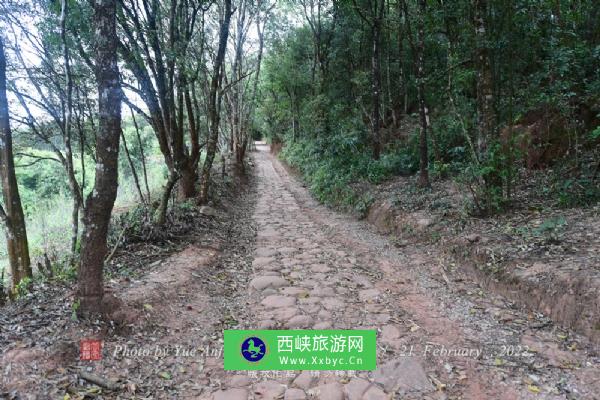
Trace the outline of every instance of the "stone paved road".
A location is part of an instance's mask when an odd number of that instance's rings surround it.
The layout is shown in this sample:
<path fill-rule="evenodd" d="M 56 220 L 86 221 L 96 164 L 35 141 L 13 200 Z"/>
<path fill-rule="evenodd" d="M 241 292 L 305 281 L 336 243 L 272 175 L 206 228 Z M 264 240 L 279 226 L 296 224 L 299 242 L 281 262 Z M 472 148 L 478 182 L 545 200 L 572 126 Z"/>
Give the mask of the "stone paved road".
<path fill-rule="evenodd" d="M 559 364 L 574 355 L 557 348 L 549 352 L 540 346 L 548 344 L 527 328 L 517 329 L 498 316 L 507 311 L 505 300 L 489 295 L 482 306 L 436 279 L 428 272 L 435 263 L 435 254 L 426 254 L 430 249 L 404 249 L 401 255 L 384 239 L 370 232 L 363 226 L 316 204 L 305 190 L 262 145 L 257 154 L 259 197 L 254 216 L 257 227 L 256 246 L 246 302 L 250 315 L 259 316 L 257 323 L 246 328 L 279 329 L 373 328 L 378 330 L 378 370 L 372 373 L 358 372 L 354 375 L 298 372 L 267 376 L 223 373 L 221 364 L 206 373 L 222 380 L 221 389 L 207 394 L 207 399 L 222 400 L 269 399 L 299 400 L 303 399 L 350 400 L 449 398 L 481 399 L 562 398 L 594 398 L 594 388 L 589 385 L 597 360 L 587 354 L 576 354 L 580 368 L 576 373 Z M 521 346 L 524 342 L 527 347 L 515 357 L 509 357 L 504 346 Z M 512 308 L 513 319 L 528 318 Z M 462 286 L 463 291 L 478 290 L 476 286 Z M 468 356 L 459 352 L 470 350 Z"/>

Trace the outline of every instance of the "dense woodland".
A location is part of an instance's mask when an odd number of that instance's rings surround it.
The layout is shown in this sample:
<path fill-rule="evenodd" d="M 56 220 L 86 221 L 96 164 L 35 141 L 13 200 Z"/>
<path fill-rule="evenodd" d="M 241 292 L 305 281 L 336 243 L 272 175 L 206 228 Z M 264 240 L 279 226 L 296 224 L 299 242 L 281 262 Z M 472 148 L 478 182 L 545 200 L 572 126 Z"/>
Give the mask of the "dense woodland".
<path fill-rule="evenodd" d="M 206 205 L 211 198 L 211 171 L 217 162 L 233 165 L 238 174 L 246 173 L 245 162 L 255 139 L 266 138 L 282 158 L 301 172 L 315 195 L 324 203 L 363 210 L 369 207 L 369 199 L 352 185 L 363 180 L 375 184 L 397 175 L 415 175 L 414 185 L 426 191 L 433 179 L 451 179 L 460 182 L 471 195 L 470 211 L 476 216 L 510 212 L 513 191 L 524 169 L 551 169 L 556 175 L 553 186 L 544 188 L 564 206 L 594 205 L 600 197 L 600 8 L 593 0 L 478 0 L 445 2 L 441 0 L 295 0 L 277 2 L 264 0 L 106 0 L 82 1 L 11 0 L 0 3 L 0 168 L 4 201 L 0 213 L 5 224 L 10 297 L 15 298 L 32 284 L 34 259 L 46 260 L 54 253 L 53 267 L 78 280 L 79 311 L 100 311 L 103 294 L 103 269 L 113 207 L 140 208 L 138 215 L 157 227 L 166 224 L 171 200 Z"/>
<path fill-rule="evenodd" d="M 592 1 L 351 1 L 332 2 L 311 1 L 299 2 L 303 17 L 302 25 L 290 28 L 285 35 L 274 36 L 266 61 L 263 91 L 266 100 L 260 104 L 261 128 L 276 143 L 284 143 L 283 158 L 300 169 L 318 198 L 333 204 L 362 208 L 366 200 L 348 186 L 359 179 L 377 183 L 394 175 L 418 173 L 417 186 L 428 187 L 431 179 L 451 177 L 462 182 L 473 195 L 473 212 L 490 215 L 509 206 L 520 168 L 541 169 L 559 164 L 573 170 L 568 176 L 562 176 L 550 196 L 565 196 L 564 205 L 589 204 L 598 200 L 598 172 L 600 31 L 598 6 Z"/>

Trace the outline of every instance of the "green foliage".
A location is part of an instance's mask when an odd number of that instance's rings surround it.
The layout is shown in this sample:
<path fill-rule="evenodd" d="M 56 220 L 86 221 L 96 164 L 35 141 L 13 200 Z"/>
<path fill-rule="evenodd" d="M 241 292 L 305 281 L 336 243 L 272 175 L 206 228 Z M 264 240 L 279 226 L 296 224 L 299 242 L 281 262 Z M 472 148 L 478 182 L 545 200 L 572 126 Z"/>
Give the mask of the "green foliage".
<path fill-rule="evenodd" d="M 589 111 L 598 113 L 600 86 L 600 49 L 596 7 L 594 1 L 586 0 L 571 8 L 563 2 L 485 2 L 485 37 L 477 38 L 473 23 L 473 3 L 465 0 L 453 2 L 429 3 L 424 16 L 424 50 L 425 98 L 430 118 L 429 142 L 430 170 L 434 179 L 456 178 L 471 191 L 474 203 L 471 211 L 487 215 L 504 210 L 512 200 L 513 187 L 531 149 L 542 151 L 553 144 L 540 132 L 550 118 L 560 123 L 568 138 L 568 155 L 577 154 L 600 136 L 600 128 L 590 125 Z M 383 152 L 380 160 L 372 161 L 369 137 L 373 92 L 372 33 L 353 6 L 343 2 L 323 11 L 321 41 L 313 35 L 309 24 L 299 25 L 291 18 L 284 33 L 272 32 L 261 85 L 263 96 L 258 112 L 258 129 L 275 143 L 284 143 L 283 158 L 301 170 L 310 188 L 319 200 L 332 204 L 352 205 L 362 202 L 353 196 L 355 186 L 362 181 L 377 183 L 397 174 L 414 173 L 418 167 L 415 124 L 418 105 L 414 51 L 414 29 L 419 13 L 418 2 L 406 1 L 407 13 L 393 7 L 384 16 L 381 55 L 381 100 Z M 494 126 L 491 132 L 478 133 L 478 80 L 482 72 L 477 61 L 482 45 L 490 55 Z M 564 206 L 590 204 L 598 200 L 597 189 L 591 179 L 563 180 L 554 193 Z M 506 138 L 507 128 L 520 124 L 521 137 Z M 523 133 L 523 127 L 535 127 Z"/>
<path fill-rule="evenodd" d="M 20 298 L 27 296 L 30 292 L 30 291 L 32 284 L 32 279 L 28 277 L 26 277 L 21 280 L 16 286 L 14 290 L 14 293 L 17 299 Z"/>
<path fill-rule="evenodd" d="M 554 234 L 562 230 L 567 224 L 566 220 L 562 215 L 557 217 L 551 218 L 545 220 L 537 227 L 533 229 L 533 233 L 540 236 L 550 234 Z"/>
<path fill-rule="evenodd" d="M 139 235 L 149 222 L 149 211 L 144 204 L 139 204 L 132 207 L 125 212 L 116 217 L 116 225 L 119 227 L 125 227 L 130 232 Z M 112 229 L 109 233 L 109 242 L 114 243 L 117 239 L 120 233 L 120 228 Z"/>
<path fill-rule="evenodd" d="M 511 180 L 516 172 L 514 163 L 510 162 L 509 153 L 500 143 L 495 143 L 490 146 L 487 158 L 467 164 L 463 173 L 458 176 L 457 181 L 466 186 L 471 193 L 473 201 L 473 208 L 470 212 L 480 215 L 487 215 L 499 212 L 504 209 L 508 201 L 505 191 L 512 183 Z"/>
<path fill-rule="evenodd" d="M 556 196 L 560 206 L 566 208 L 580 206 L 590 206 L 600 201 L 600 185 L 598 185 L 598 181 L 592 177 L 581 177 L 577 178 L 570 178 L 563 180 L 562 179 L 557 182 L 555 188 Z"/>
<path fill-rule="evenodd" d="M 328 204 L 348 208 L 353 208 L 361 214 L 365 213 L 371 200 L 368 194 L 360 193 L 353 188 L 353 184 L 357 184 L 364 181 L 375 184 L 380 183 L 394 175 L 403 174 L 414 172 L 416 165 L 414 153 L 407 151 L 402 151 L 385 153 L 378 161 L 373 160 L 369 152 L 368 145 L 353 134 L 343 135 L 339 134 L 319 138 L 315 140 L 307 139 L 302 139 L 295 142 L 288 142 L 281 152 L 281 157 L 288 163 L 301 171 L 312 193 L 321 201 Z"/>
<path fill-rule="evenodd" d="M 44 160 L 30 165 L 26 167 L 20 167 L 20 165 L 26 165 L 32 162 L 33 158 L 21 156 L 16 158 L 15 163 L 21 198 L 26 214 L 36 213 L 45 200 L 55 198 L 68 193 L 69 189 L 62 165 L 57 162 Z M 41 157 L 55 158 L 51 152 L 27 149 L 26 153 Z"/>
<path fill-rule="evenodd" d="M 59 261 L 52 264 L 53 278 L 56 280 L 64 282 L 75 282 L 77 275 L 77 266 L 72 264 L 66 260 Z"/>
<path fill-rule="evenodd" d="M 71 306 L 71 320 L 76 321 L 78 320 L 78 311 L 80 308 L 80 300 L 78 299 L 74 301 Z"/>
<path fill-rule="evenodd" d="M 537 226 L 533 227 L 528 226 L 524 226 L 517 228 L 516 232 L 526 238 L 533 238 L 542 239 L 546 242 L 558 243 L 561 235 L 564 233 L 568 224 L 566 220 L 563 216 L 554 217 L 545 219 Z"/>

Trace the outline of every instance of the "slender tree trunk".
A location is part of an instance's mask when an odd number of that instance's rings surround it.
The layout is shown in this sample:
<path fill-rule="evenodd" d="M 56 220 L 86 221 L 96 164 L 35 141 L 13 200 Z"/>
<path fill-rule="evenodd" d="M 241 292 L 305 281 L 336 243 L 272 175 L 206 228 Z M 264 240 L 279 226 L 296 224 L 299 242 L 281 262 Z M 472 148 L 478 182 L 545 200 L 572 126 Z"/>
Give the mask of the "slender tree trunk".
<path fill-rule="evenodd" d="M 493 82 L 492 71 L 489 54 L 486 42 L 487 38 L 486 30 L 485 17 L 487 10 L 487 0 L 475 0 L 475 24 L 477 48 L 477 63 L 478 67 L 477 76 L 477 112 L 478 110 L 477 125 L 478 135 L 477 146 L 480 160 L 486 159 L 490 144 L 495 138 L 494 132 L 495 120 L 493 105 L 494 98 L 493 93 Z"/>
<path fill-rule="evenodd" d="M 166 221 L 166 217 L 168 206 L 169 199 L 172 191 L 180 176 L 173 170 L 171 172 L 162 194 L 160 203 L 155 215 L 155 223 L 158 225 L 164 225 Z"/>
<path fill-rule="evenodd" d="M 68 41 L 67 43 L 66 21 L 69 14 L 68 0 L 61 0 L 60 35 L 63 48 L 63 57 L 65 72 L 66 95 L 63 119 L 64 129 L 63 138 L 65 149 L 65 168 L 68 175 L 69 183 L 73 198 L 71 250 L 71 262 L 74 263 L 76 256 L 76 252 L 79 224 L 79 211 L 83 202 L 82 193 L 81 189 L 76 177 L 73 159 L 73 154 L 71 141 L 72 137 L 73 93 L 73 84 Z M 82 152 L 82 158 L 84 157 Z"/>
<path fill-rule="evenodd" d="M 81 204 L 76 196 L 73 200 L 73 204 L 71 226 L 71 253 L 70 262 L 73 266 L 76 262 L 76 257 L 77 245 L 79 229 L 79 217 Z"/>
<path fill-rule="evenodd" d="M 120 85 L 117 57 L 116 12 L 116 0 L 95 0 L 93 24 L 95 51 L 95 74 L 98 87 L 98 130 L 96 142 L 96 172 L 93 192 L 87 197 L 84 215 L 84 230 L 82 239 L 81 262 L 78 279 L 78 296 L 80 303 L 80 312 L 84 313 L 101 312 L 104 293 L 103 276 L 103 265 L 107 250 L 107 235 L 112 210 L 117 193 L 118 181 L 118 163 L 119 141 L 121 134 L 121 111 L 122 91 Z"/>
<path fill-rule="evenodd" d="M 405 98 L 404 94 L 407 90 L 406 89 L 405 77 L 403 64 L 403 50 L 404 30 L 401 21 L 398 25 L 397 39 L 398 53 L 398 64 L 399 74 L 398 78 L 399 86 L 397 96 L 397 107 L 399 110 L 402 108 L 404 114 L 406 114 L 406 109 Z M 398 11 L 397 9 L 399 18 L 403 18 L 401 17 L 408 18 L 404 13 L 401 0 L 397 2 Z M 398 123 L 397 127 L 400 127 L 400 118 L 398 118 Z"/>
<path fill-rule="evenodd" d="M 208 199 L 210 180 L 210 173 L 214 159 L 217 145 L 219 130 L 221 96 L 218 92 L 221 85 L 222 77 L 222 68 L 229 32 L 229 28 L 232 11 L 232 7 L 231 0 L 224 0 L 224 14 L 220 29 L 218 50 L 216 55 L 209 97 L 209 107 L 210 130 L 207 145 L 206 157 L 203 166 L 201 176 L 201 184 L 199 198 L 198 200 L 200 204 L 206 203 Z"/>
<path fill-rule="evenodd" d="M 136 133 L 137 141 L 140 152 L 141 161 L 145 187 L 148 201 L 148 203 L 151 203 L 151 196 L 148 181 L 146 162 L 146 159 L 144 151 L 144 147 L 142 142 L 140 133 L 133 109 L 131 107 L 130 110 Z"/>
<path fill-rule="evenodd" d="M 381 50 L 381 28 L 383 16 L 384 3 L 383 0 L 376 0 L 376 15 L 372 24 L 372 108 L 371 122 L 372 126 L 372 145 L 373 159 L 377 160 L 380 158 L 381 150 L 381 116 L 380 112 L 381 108 L 381 58 L 380 54 Z"/>
<path fill-rule="evenodd" d="M 2 191 L 5 209 L 0 206 L 0 216 L 5 224 L 7 246 L 11 276 L 11 291 L 14 291 L 16 287 L 23 279 L 32 277 L 25 221 L 20 198 L 15 172 L 12 145 L 12 133 L 10 127 L 9 112 L 6 91 L 6 60 L 3 40 L 0 35 L 0 178 L 2 182 Z"/>
<path fill-rule="evenodd" d="M 502 178 L 498 169 L 498 165 L 490 165 L 492 154 L 492 145 L 498 141 L 495 122 L 496 118 L 494 110 L 493 76 L 487 40 L 488 40 L 485 21 L 488 7 L 487 0 L 475 0 L 475 30 L 476 42 L 477 68 L 477 146 L 479 159 L 483 165 L 493 166 L 482 176 L 486 191 L 487 208 L 494 207 L 496 202 L 495 197 L 502 196 Z"/>
<path fill-rule="evenodd" d="M 431 184 L 429 183 L 428 164 L 428 154 L 427 133 L 429 121 L 428 111 L 425 100 L 425 87 L 424 64 L 424 21 L 426 10 L 426 0 L 419 0 L 419 15 L 417 31 L 418 38 L 417 49 L 417 69 L 418 95 L 421 127 L 420 131 L 419 140 L 420 169 L 418 185 L 422 187 L 427 187 Z"/>
<path fill-rule="evenodd" d="M 138 175 L 132 158 L 131 157 L 127 144 L 125 136 L 123 131 L 121 131 L 121 137 L 126 156 L 129 165 L 134 179 L 134 183 L 136 187 L 140 201 L 144 204 L 146 203 L 140 184 Z"/>
<path fill-rule="evenodd" d="M 265 24 L 262 28 L 260 18 L 257 18 L 256 23 L 257 32 L 259 40 L 259 46 L 257 58 L 257 64 L 254 82 L 253 85 L 251 105 L 248 118 L 250 126 L 252 126 L 252 122 L 254 119 L 254 115 L 256 108 L 256 101 L 259 91 L 259 82 L 262 64 L 263 53 L 264 49 L 264 30 L 266 26 L 266 21 L 268 21 L 268 15 L 270 9 L 265 17 Z"/>

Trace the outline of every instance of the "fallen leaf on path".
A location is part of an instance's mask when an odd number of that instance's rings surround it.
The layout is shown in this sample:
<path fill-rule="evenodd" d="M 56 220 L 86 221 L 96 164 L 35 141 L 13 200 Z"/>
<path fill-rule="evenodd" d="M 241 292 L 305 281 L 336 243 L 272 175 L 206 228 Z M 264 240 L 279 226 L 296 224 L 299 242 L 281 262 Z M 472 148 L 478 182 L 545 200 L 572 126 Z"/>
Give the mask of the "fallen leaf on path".
<path fill-rule="evenodd" d="M 540 393 L 540 388 L 534 385 L 529 385 L 528 388 L 529 391 L 533 393 Z"/>
<path fill-rule="evenodd" d="M 165 371 L 163 371 L 158 374 L 160 377 L 166 380 L 168 380 L 172 379 L 172 378 L 171 374 Z"/>

